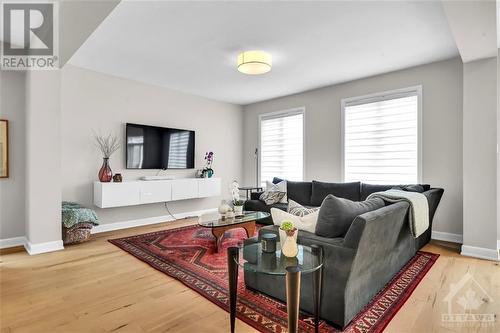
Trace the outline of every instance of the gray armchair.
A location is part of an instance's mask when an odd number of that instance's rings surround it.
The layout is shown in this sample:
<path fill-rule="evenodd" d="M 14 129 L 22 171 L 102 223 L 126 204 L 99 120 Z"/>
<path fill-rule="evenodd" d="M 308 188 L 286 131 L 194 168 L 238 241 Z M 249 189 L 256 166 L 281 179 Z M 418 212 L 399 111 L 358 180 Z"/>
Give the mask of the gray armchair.
<path fill-rule="evenodd" d="M 324 252 L 324 269 L 322 293 L 321 318 L 341 327 L 345 327 L 353 318 L 372 298 L 408 261 L 416 252 L 418 248 L 417 240 L 411 236 L 408 224 L 408 203 L 400 202 L 357 216 L 344 238 L 329 238 L 321 237 L 309 232 L 299 231 L 298 242 L 304 245 L 316 244 L 322 247 Z M 286 301 L 284 277 L 245 272 L 244 277 L 247 288 L 256 290 L 283 301 Z M 312 281 L 310 275 L 306 274 L 302 276 L 300 309 L 313 314 Z M 278 233 L 277 226 L 268 226 L 261 229 L 258 237 L 247 241 L 259 241 L 263 233 Z"/>

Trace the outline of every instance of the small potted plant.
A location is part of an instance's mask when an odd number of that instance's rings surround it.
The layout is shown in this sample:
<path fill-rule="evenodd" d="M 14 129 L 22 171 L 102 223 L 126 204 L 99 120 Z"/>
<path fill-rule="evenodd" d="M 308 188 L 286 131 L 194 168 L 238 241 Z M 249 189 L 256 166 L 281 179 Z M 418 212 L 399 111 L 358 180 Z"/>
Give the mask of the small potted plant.
<path fill-rule="evenodd" d="M 234 211 L 235 216 L 242 216 L 243 214 L 243 209 L 244 201 L 240 199 L 239 189 L 239 185 L 237 181 L 233 181 L 231 185 L 230 189 Z"/>
<path fill-rule="evenodd" d="M 298 232 L 292 221 L 288 220 L 282 220 L 279 230 L 280 237 L 280 241 L 283 255 L 287 257 L 296 257 L 298 253 L 298 248 L 296 240 Z"/>

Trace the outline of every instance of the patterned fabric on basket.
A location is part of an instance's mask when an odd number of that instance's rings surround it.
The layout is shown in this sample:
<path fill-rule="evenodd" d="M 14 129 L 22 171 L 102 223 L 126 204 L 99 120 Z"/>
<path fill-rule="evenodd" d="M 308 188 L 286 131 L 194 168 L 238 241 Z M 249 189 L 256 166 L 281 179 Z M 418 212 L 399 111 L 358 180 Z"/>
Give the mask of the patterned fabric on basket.
<path fill-rule="evenodd" d="M 93 228 L 93 224 L 89 223 L 79 223 L 70 228 L 63 227 L 63 242 L 66 246 L 66 244 L 71 244 L 78 243 L 86 241 L 90 238 L 91 234 L 91 229 Z"/>
<path fill-rule="evenodd" d="M 299 216 L 300 217 L 304 217 L 304 216 L 315 212 L 319 210 L 320 208 L 321 207 L 308 208 L 303 206 L 296 202 L 292 200 L 289 200 L 287 212 L 293 215 Z"/>

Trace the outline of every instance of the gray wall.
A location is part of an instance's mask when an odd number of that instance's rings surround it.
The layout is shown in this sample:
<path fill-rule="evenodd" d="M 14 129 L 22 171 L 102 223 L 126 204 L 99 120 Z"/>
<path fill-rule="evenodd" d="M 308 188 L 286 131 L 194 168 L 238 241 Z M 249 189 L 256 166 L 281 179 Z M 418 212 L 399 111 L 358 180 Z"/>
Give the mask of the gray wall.
<path fill-rule="evenodd" d="M 496 161 L 497 165 L 497 246 L 500 251 L 500 213 L 499 215 L 500 209 L 500 151 L 497 149 L 497 157 Z M 497 133 L 497 146 L 500 147 L 500 49 L 497 49 L 498 54 L 497 55 L 497 129 L 496 127 Z"/>
<path fill-rule="evenodd" d="M 62 248 L 61 233 L 61 123 L 60 93 L 61 72 L 57 70 L 34 70 L 27 73 L 26 98 L 26 199 L 25 203 L 26 215 L 26 236 L 30 244 L 58 242 L 57 247 Z"/>
<path fill-rule="evenodd" d="M 246 184 L 254 184 L 255 172 L 253 153 L 257 144 L 258 122 L 258 114 L 302 106 L 306 108 L 305 125 L 305 180 L 341 181 L 341 99 L 416 85 L 423 85 L 423 182 L 445 188 L 445 194 L 435 217 L 434 231 L 462 234 L 462 61 L 457 58 L 336 85 L 310 91 L 272 100 L 244 106 L 244 129 L 243 150 L 244 180 Z"/>
<path fill-rule="evenodd" d="M 25 111 L 25 94 L 26 76 L 24 72 L 20 71 L 0 71 L 0 118 L 9 120 L 9 178 L 4 179 L 0 179 L 0 239 L 4 239 L 16 237 L 20 237 L 25 235 L 25 209 L 24 205 L 25 193 Z"/>
<path fill-rule="evenodd" d="M 483 60 L 478 60 L 464 64 L 463 77 L 464 91 L 463 114 L 463 174 L 464 234 L 463 245 L 491 249 L 497 249 L 497 214 L 496 210 L 497 202 L 496 196 L 497 192 L 496 186 L 497 168 L 496 164 L 497 156 L 497 94 L 497 61 L 496 57 Z"/>
<path fill-rule="evenodd" d="M 61 97 L 62 113 L 62 192 L 63 200 L 77 201 L 86 205 L 92 205 L 92 184 L 97 178 L 97 174 L 102 162 L 102 157 L 93 143 L 93 130 L 105 133 L 114 133 L 120 137 L 124 143 L 126 122 L 196 130 L 196 168 L 203 168 L 205 151 L 211 150 L 215 152 L 214 168 L 216 177 L 222 177 L 222 196 L 229 197 L 228 186 L 234 179 L 240 179 L 242 175 L 242 132 L 242 111 L 240 106 L 215 101 L 204 98 L 177 92 L 156 86 L 110 76 L 68 65 L 62 71 Z M 96 209 L 102 223 L 107 223 L 167 215 L 166 211 L 162 204 L 106 209 Z M 221 197 L 173 202 L 169 203 L 170 209 L 174 214 L 218 207 Z M 157 170 L 125 170 L 125 151 L 121 149 L 110 158 L 110 164 L 114 173 L 121 172 L 125 180 L 156 174 Z M 166 171 L 179 177 L 194 176 L 195 170 Z"/>

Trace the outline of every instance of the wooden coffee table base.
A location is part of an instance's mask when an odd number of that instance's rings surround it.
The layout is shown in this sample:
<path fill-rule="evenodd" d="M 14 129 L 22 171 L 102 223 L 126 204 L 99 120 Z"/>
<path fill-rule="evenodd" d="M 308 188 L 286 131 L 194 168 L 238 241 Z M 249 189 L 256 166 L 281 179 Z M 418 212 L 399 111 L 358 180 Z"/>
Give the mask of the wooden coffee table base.
<path fill-rule="evenodd" d="M 213 236 L 215 237 L 216 253 L 218 252 L 219 246 L 221 242 L 226 231 L 233 229 L 240 228 L 244 228 L 246 232 L 247 238 L 251 237 L 254 235 L 255 231 L 255 221 L 251 221 L 243 223 L 230 225 L 229 225 L 213 227 L 211 228 Z"/>

